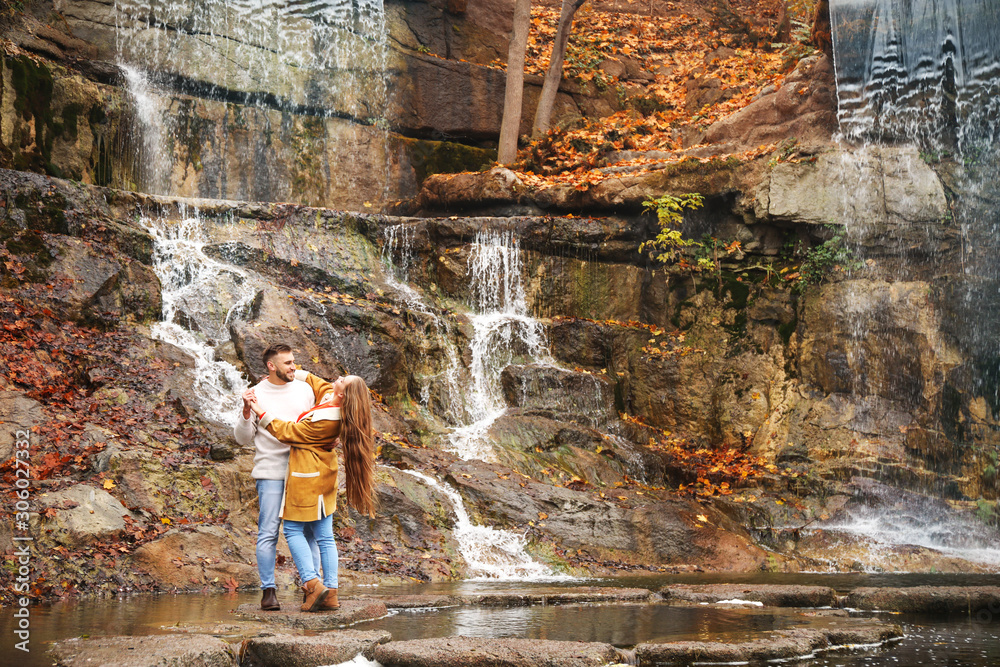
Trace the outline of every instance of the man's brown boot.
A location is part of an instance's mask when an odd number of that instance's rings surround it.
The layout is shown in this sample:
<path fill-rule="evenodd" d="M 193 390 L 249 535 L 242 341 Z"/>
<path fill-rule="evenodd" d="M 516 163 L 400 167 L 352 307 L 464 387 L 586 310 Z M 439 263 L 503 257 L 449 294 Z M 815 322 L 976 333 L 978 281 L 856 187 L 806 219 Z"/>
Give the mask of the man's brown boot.
<path fill-rule="evenodd" d="M 319 610 L 321 604 L 327 596 L 329 589 L 326 588 L 318 578 L 314 578 L 307 582 L 302 586 L 306 594 L 304 603 L 300 607 L 301 611 L 306 612 L 310 612 Z"/>
<path fill-rule="evenodd" d="M 334 610 L 340 608 L 338 597 L 338 589 L 332 588 L 328 589 L 328 593 L 325 599 L 319 607 L 320 610 Z"/>
<path fill-rule="evenodd" d="M 267 588 L 263 590 L 261 602 L 261 609 L 267 611 L 274 611 L 281 609 L 276 597 L 276 588 Z"/>

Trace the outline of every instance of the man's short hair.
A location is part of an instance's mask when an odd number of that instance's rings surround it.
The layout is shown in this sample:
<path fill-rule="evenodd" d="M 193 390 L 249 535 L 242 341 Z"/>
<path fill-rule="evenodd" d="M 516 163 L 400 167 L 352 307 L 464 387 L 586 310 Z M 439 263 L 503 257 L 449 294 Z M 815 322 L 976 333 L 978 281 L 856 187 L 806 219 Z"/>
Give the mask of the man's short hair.
<path fill-rule="evenodd" d="M 269 361 L 280 353 L 292 352 L 292 348 L 288 345 L 283 343 L 280 343 L 269 346 L 263 353 L 262 357 L 265 368 Z"/>

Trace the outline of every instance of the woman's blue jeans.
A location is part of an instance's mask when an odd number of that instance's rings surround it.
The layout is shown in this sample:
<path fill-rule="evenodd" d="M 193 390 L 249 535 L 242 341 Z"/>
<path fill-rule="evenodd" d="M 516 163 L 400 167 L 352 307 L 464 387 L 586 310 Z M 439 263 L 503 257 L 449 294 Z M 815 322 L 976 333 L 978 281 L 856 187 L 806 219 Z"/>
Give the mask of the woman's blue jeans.
<path fill-rule="evenodd" d="M 284 520 L 284 532 L 291 554 L 303 583 L 318 577 L 318 566 L 305 536 L 311 528 L 313 537 L 318 545 L 324 576 L 324 587 L 337 589 L 338 554 L 332 528 L 332 514 L 322 519 L 309 522 Z"/>

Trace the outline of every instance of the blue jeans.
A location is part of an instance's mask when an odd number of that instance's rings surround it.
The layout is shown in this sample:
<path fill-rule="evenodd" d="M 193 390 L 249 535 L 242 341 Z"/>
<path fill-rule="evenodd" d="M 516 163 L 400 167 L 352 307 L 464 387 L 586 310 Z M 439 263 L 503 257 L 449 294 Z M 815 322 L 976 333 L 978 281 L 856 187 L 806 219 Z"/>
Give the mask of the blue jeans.
<path fill-rule="evenodd" d="M 284 490 L 284 480 L 256 479 L 256 485 L 259 501 L 258 532 L 256 546 L 257 565 L 262 589 L 276 588 L 275 578 L 276 550 L 281 520 L 280 518 L 281 502 Z M 317 563 L 320 561 L 319 549 L 310 530 L 306 535 L 306 539 Z M 330 587 L 326 580 L 336 582 L 336 569 L 328 577 L 324 571 L 324 585 Z"/>
<path fill-rule="evenodd" d="M 291 554 L 303 583 L 318 577 L 318 566 L 321 561 L 324 575 L 324 587 L 336 589 L 338 585 L 336 576 L 338 565 L 338 554 L 332 528 L 332 514 L 322 519 L 310 522 L 284 521 L 284 532 Z M 304 533 L 310 529 L 319 547 L 319 559 L 315 558 Z M 327 574 L 332 573 L 332 578 Z"/>

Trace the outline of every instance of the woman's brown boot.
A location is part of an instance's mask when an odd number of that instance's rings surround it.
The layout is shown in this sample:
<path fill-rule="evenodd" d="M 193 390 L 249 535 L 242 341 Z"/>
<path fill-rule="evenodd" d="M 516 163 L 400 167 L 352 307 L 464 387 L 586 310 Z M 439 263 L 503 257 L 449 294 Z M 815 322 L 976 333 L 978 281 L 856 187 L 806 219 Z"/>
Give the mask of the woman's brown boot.
<path fill-rule="evenodd" d="M 322 603 L 327 596 L 329 590 L 322 583 L 319 578 L 314 578 L 307 582 L 302 586 L 306 594 L 304 602 L 299 609 L 304 612 L 310 612 L 319 610 Z"/>
<path fill-rule="evenodd" d="M 320 610 L 332 610 L 340 608 L 338 597 L 338 589 L 332 588 L 328 589 L 328 593 L 325 599 L 319 607 Z"/>

